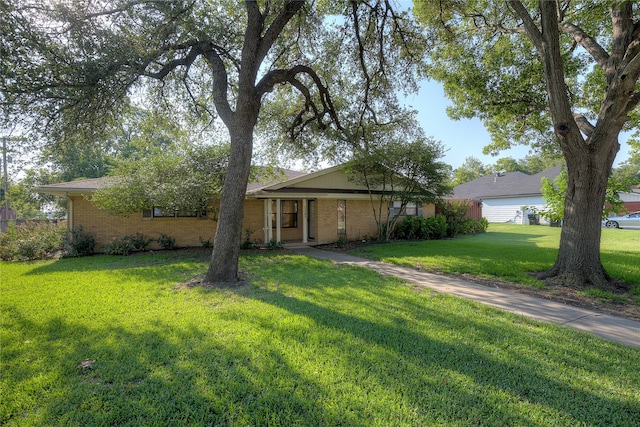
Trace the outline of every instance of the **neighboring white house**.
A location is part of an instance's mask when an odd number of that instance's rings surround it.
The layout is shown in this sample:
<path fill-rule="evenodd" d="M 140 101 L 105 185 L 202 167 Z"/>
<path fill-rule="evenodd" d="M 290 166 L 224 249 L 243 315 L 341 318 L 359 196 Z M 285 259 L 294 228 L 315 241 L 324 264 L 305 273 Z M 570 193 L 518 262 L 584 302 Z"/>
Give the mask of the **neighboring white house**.
<path fill-rule="evenodd" d="M 628 192 L 622 192 L 618 194 L 620 198 L 624 203 L 624 206 L 627 212 L 631 212 L 640 211 L 640 188 L 633 188 Z M 623 212 L 617 212 L 620 213 L 625 213 Z"/>
<path fill-rule="evenodd" d="M 541 178 L 545 177 L 552 180 L 558 176 L 562 167 L 558 166 L 534 175 L 528 175 L 521 172 L 511 172 L 488 175 L 458 186 L 454 188 L 453 199 L 478 199 L 482 201 L 482 215 L 491 223 L 507 223 L 530 224 L 529 214 L 542 224 L 550 224 L 545 218 L 539 218 L 525 208 L 534 207 L 542 210 L 546 204 L 541 192 Z"/>

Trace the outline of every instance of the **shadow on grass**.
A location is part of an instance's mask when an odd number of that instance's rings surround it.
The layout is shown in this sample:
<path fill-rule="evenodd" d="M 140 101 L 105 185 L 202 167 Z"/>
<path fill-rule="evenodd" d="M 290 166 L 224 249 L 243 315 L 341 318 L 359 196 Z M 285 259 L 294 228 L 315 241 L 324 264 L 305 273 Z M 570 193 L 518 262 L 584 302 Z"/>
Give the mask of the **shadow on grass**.
<path fill-rule="evenodd" d="M 308 262 L 303 262 L 293 270 L 300 272 L 299 280 L 291 280 L 303 295 L 314 295 L 313 299 L 292 297 L 283 291 L 267 289 L 253 296 L 261 301 L 310 319 L 319 327 L 347 336 L 342 343 L 365 342 L 368 348 L 382 349 L 373 357 L 366 355 L 359 349 L 343 344 L 349 357 L 350 369 L 366 374 L 385 387 L 397 387 L 400 382 L 406 392 L 405 396 L 417 410 L 431 412 L 435 419 L 466 423 L 522 425 L 537 424 L 527 409 L 543 406 L 542 413 L 549 411 L 569 423 L 590 424 L 597 420 L 604 425 L 620 425 L 640 418 L 640 403 L 592 392 L 570 383 L 571 379 L 559 380 L 560 373 L 549 368 L 554 365 L 565 372 L 572 369 L 608 375 L 612 367 L 597 351 L 591 352 L 565 336 L 564 328 L 552 327 L 554 333 L 544 330 L 546 336 L 538 336 L 537 323 L 514 315 L 500 314 L 505 320 L 490 319 L 499 311 L 460 299 L 457 304 L 466 306 L 470 312 L 484 312 L 489 320 L 482 322 L 465 313 L 446 312 L 446 305 L 430 304 L 428 299 L 419 303 L 413 298 L 403 298 L 388 288 L 372 287 L 357 297 L 357 306 L 368 308 L 369 312 L 358 315 L 340 310 L 341 302 L 348 298 L 350 287 L 368 288 L 366 283 L 341 285 L 348 291 L 344 294 L 336 293 L 335 272 L 310 269 Z M 420 325 L 427 325 L 431 330 L 458 331 L 444 336 L 458 336 L 454 340 L 436 338 L 426 330 L 419 330 Z M 607 356 L 617 353 L 616 346 L 604 343 L 611 351 Z M 447 296 L 431 295 L 432 301 L 452 298 Z M 583 336 L 583 345 L 597 338 Z M 402 375 L 402 381 L 388 373 L 395 371 Z M 313 283 L 303 279 L 307 275 L 313 275 Z M 521 402 L 530 408 L 516 408 Z M 264 273 L 272 278 L 273 269 Z M 542 346 L 532 352 L 530 346 Z M 377 298 L 366 298 L 370 294 L 375 294 Z M 513 328 L 520 322 L 524 327 Z M 272 327 L 277 330 L 279 326 L 275 322 Z M 359 270 L 358 266 L 345 268 Z M 326 288 L 322 283 L 332 283 Z M 298 338 L 306 345 L 305 338 Z"/>
<path fill-rule="evenodd" d="M 170 265 L 176 263 L 186 263 L 195 264 L 208 262 L 211 253 L 211 249 L 196 248 L 186 248 L 173 251 L 155 251 L 137 252 L 128 256 L 114 255 L 104 255 L 98 254 L 87 257 L 73 258 L 63 258 L 51 261 L 31 261 L 27 263 L 39 264 L 43 264 L 32 269 L 26 274 L 31 275 L 40 275 L 58 272 L 82 272 L 137 269 L 158 266 Z"/>
<path fill-rule="evenodd" d="M 575 370 L 605 375 L 614 370 L 611 360 L 619 364 L 617 372 L 631 372 L 633 363 L 619 346 L 598 341 L 597 350 L 588 351 L 598 339 L 557 328 L 541 329 L 540 324 L 469 302 L 427 292 L 420 294 L 407 291 L 394 279 L 381 280 L 376 273 L 353 267 L 342 267 L 301 256 L 271 256 L 246 259 L 246 267 L 257 276 L 256 285 L 232 291 L 244 303 L 236 307 L 218 306 L 209 308 L 210 318 L 191 318 L 183 323 L 171 321 L 176 313 L 167 313 L 149 323 L 125 328 L 117 324 L 93 324 L 90 319 L 52 317 L 42 322 L 32 321 L 30 313 L 4 304 L 2 328 L 8 332 L 2 343 L 2 389 L 17 391 L 12 398 L 3 400 L 0 422 L 33 425 L 323 425 L 368 426 L 377 425 L 477 424 L 484 425 L 538 425 L 548 418 L 559 424 L 631 425 L 640 415 L 639 401 L 591 391 L 570 373 Z M 198 292 L 214 295 L 219 290 L 181 290 L 176 295 Z M 125 269 L 123 273 L 143 277 L 146 270 Z M 84 359 L 94 360 L 90 369 L 77 368 Z"/>
<path fill-rule="evenodd" d="M 320 396 L 328 392 L 287 365 L 287 361 L 276 351 L 267 349 L 268 356 L 256 360 L 251 349 L 215 340 L 205 329 L 192 325 L 177 332 L 159 323 L 149 331 L 133 332 L 114 326 L 81 327 L 57 317 L 42 325 L 31 322 L 14 308 L 4 326 L 12 328 L 15 334 L 29 336 L 28 350 L 21 351 L 10 345 L 3 350 L 3 388 L 19 390 L 20 402 L 9 397 L 2 405 L 0 424 L 15 422 L 29 425 L 296 425 L 359 425 L 347 415 L 331 412 L 322 407 L 321 399 L 311 399 L 303 393 L 296 393 L 297 389 L 308 390 Z M 29 357 L 28 363 L 20 363 L 14 358 Z M 78 367 L 83 360 L 89 362 L 90 368 Z"/>

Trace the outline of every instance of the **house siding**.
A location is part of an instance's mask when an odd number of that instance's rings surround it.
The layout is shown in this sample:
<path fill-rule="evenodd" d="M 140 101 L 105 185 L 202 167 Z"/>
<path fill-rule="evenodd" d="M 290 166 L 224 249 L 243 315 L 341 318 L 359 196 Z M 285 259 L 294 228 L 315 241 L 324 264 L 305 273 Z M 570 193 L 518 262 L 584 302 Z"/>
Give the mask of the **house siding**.
<path fill-rule="evenodd" d="M 529 206 L 541 209 L 545 207 L 546 203 L 542 197 L 533 196 L 529 197 L 522 197 L 491 199 L 485 199 L 482 203 L 482 215 L 491 223 L 504 223 L 529 224 L 527 213 L 522 210 L 524 206 Z"/>

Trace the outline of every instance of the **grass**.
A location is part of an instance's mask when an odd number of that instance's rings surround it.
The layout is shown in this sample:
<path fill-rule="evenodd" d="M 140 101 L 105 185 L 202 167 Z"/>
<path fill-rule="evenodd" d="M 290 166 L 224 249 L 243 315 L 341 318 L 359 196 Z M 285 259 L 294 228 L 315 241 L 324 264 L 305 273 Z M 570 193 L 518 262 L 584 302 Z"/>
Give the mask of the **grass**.
<path fill-rule="evenodd" d="M 418 266 L 424 270 L 451 274 L 466 273 L 487 278 L 494 278 L 540 288 L 544 286 L 543 282 L 533 277 L 529 273 L 547 270 L 555 263 L 560 236 L 560 228 L 499 224 L 490 224 L 487 233 L 470 236 L 463 236 L 455 240 L 422 241 L 385 244 L 358 249 L 358 254 L 395 264 L 414 267 Z M 640 265 L 638 258 L 640 251 L 640 231 L 632 230 L 603 229 L 601 241 L 601 261 L 611 276 L 632 285 L 632 294 L 640 296 Z"/>
<path fill-rule="evenodd" d="M 377 275 L 370 271 L 277 252 L 243 256 L 240 263 L 252 283 L 236 289 L 178 288 L 176 284 L 205 272 L 205 264 L 183 252 L 127 257 L 100 256 L 55 261 L 0 264 L 1 374 L 0 424 L 12 426 L 71 425 L 85 426 L 136 425 L 323 426 L 510 425 L 573 426 L 578 425 L 633 426 L 640 417 L 640 351 L 555 325 L 538 322 L 450 296 L 414 289 L 398 280 Z"/>

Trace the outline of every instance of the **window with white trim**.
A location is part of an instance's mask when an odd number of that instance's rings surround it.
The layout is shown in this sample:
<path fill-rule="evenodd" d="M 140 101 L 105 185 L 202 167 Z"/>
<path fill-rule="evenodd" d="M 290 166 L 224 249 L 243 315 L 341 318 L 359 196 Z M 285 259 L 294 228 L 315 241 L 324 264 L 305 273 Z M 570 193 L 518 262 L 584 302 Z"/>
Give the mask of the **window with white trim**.
<path fill-rule="evenodd" d="M 401 212 L 402 202 L 400 201 L 393 201 L 390 205 L 389 216 L 397 216 L 395 215 L 403 216 L 418 216 L 422 215 L 422 208 L 421 203 L 412 202 L 408 202 Z"/>
<path fill-rule="evenodd" d="M 346 200 L 337 200 L 337 227 L 338 233 L 342 233 L 346 232 Z"/>

